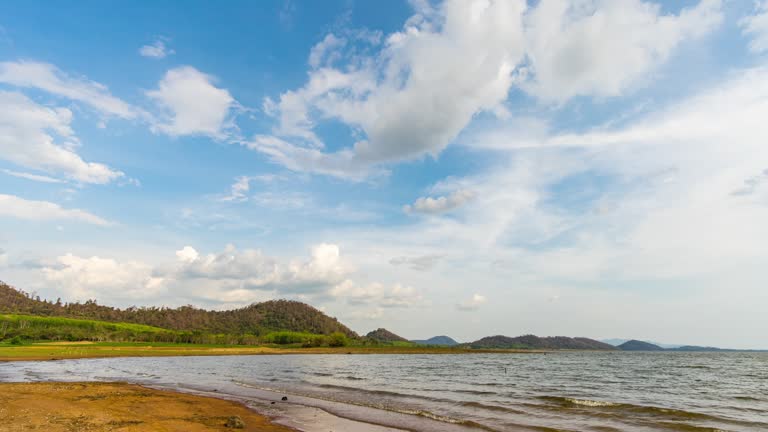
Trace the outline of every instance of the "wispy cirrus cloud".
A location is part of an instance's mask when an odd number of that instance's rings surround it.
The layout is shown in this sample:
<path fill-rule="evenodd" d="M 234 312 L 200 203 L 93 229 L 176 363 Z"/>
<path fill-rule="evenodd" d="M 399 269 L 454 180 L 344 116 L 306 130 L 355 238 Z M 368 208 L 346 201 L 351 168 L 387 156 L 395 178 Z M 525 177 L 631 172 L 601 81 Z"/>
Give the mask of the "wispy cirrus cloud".
<path fill-rule="evenodd" d="M 134 119 L 140 115 L 140 111 L 126 102 L 112 95 L 106 86 L 83 77 L 73 77 L 51 64 L 32 61 L 20 60 L 22 61 L 8 61 L 0 63 L 0 82 L 22 88 L 34 88 L 83 103 L 104 114 L 127 119 Z"/>
<path fill-rule="evenodd" d="M 102 226 L 107 226 L 112 225 L 112 223 L 100 217 L 86 211 L 78 209 L 70 209 L 64 208 L 57 204 L 46 201 L 28 200 L 14 195 L 0 194 L 0 216 L 5 216 L 25 220 L 35 221 L 68 220 Z"/>

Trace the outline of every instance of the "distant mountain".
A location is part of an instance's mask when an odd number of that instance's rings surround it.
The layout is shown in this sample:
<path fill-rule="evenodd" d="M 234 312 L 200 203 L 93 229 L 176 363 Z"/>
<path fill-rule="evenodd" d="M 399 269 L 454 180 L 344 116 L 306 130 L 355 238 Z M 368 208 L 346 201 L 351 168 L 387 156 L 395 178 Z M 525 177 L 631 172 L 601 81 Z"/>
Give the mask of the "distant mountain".
<path fill-rule="evenodd" d="M 601 339 L 600 341 L 614 346 L 618 346 L 628 341 L 629 341 L 629 339 L 625 339 L 613 338 L 611 339 Z"/>
<path fill-rule="evenodd" d="M 391 332 L 383 328 L 378 329 L 370 332 L 365 336 L 368 339 L 373 340 L 379 342 L 387 343 L 392 342 L 411 342 L 406 339 Z"/>
<path fill-rule="evenodd" d="M 714 347 L 694 346 L 689 346 L 681 346 L 676 348 L 668 349 L 668 351 L 692 352 L 702 352 L 723 351 L 736 351 L 729 349 L 723 349 Z"/>
<path fill-rule="evenodd" d="M 575 338 L 559 336 L 553 337 L 540 337 L 533 335 L 528 335 L 516 337 L 510 337 L 498 335 L 483 338 L 479 340 L 465 345 L 472 348 L 485 349 L 499 348 L 500 349 L 569 349 L 592 350 L 616 350 L 615 346 L 591 339 L 579 337 Z"/>
<path fill-rule="evenodd" d="M 451 338 L 447 336 L 436 336 L 426 340 L 411 340 L 411 342 L 421 345 L 428 345 L 449 346 L 453 346 L 458 345 L 458 342 Z"/>
<path fill-rule="evenodd" d="M 665 349 L 657 345 L 642 341 L 636 340 L 630 340 L 621 344 L 617 348 L 623 351 L 662 351 Z"/>
<path fill-rule="evenodd" d="M 630 339 L 611 338 L 613 339 L 601 339 L 600 341 L 614 346 L 618 346 L 626 342 L 630 341 Z M 653 341 L 645 340 L 644 342 L 659 346 L 660 347 L 665 349 L 672 348 L 678 348 L 683 345 L 677 344 L 667 344 Z"/>

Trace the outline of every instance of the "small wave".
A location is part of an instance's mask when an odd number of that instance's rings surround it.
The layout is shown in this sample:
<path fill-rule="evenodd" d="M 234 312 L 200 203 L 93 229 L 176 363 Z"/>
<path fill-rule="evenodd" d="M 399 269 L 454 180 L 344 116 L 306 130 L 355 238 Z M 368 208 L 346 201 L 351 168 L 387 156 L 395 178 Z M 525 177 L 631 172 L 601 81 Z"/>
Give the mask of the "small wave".
<path fill-rule="evenodd" d="M 666 429 L 689 432 L 728 432 L 722 429 L 709 427 L 678 423 L 666 422 L 659 422 L 654 425 L 663 427 Z"/>
<path fill-rule="evenodd" d="M 750 396 L 735 396 L 734 398 L 739 400 L 756 401 L 761 401 L 761 399 Z"/>
<path fill-rule="evenodd" d="M 666 417 L 671 419 L 694 420 L 727 421 L 732 422 L 733 420 L 696 412 L 686 411 L 678 409 L 641 405 L 637 405 L 626 403 L 573 398 L 569 397 L 549 396 L 541 396 L 540 399 L 555 403 L 565 407 L 572 406 L 579 407 L 600 408 L 613 409 L 627 411 L 642 415 L 647 415 L 657 417 Z"/>
<path fill-rule="evenodd" d="M 494 411 L 515 414 L 527 414 L 527 413 L 509 408 L 497 405 L 488 404 L 477 402 L 471 401 L 466 402 L 459 402 L 457 405 L 464 407 Z"/>
<path fill-rule="evenodd" d="M 454 390 L 451 392 L 458 393 L 466 394 L 479 395 L 494 395 L 498 394 L 496 392 L 486 391 L 466 390 Z"/>
<path fill-rule="evenodd" d="M 357 401 L 342 401 L 330 398 L 313 395 L 299 393 L 287 392 L 278 389 L 270 388 L 233 380 L 234 384 L 244 387 L 276 392 L 291 394 L 317 400 L 352 405 L 369 408 L 377 409 L 390 412 L 417 416 L 426 418 L 440 422 L 460 425 L 492 432 L 496 430 L 484 425 L 470 420 L 459 419 L 434 413 L 426 410 L 401 408 L 389 406 L 382 404 L 373 404 Z M 365 390 L 365 392 L 391 395 L 406 396 L 397 393 L 382 391 L 377 391 Z M 321 385 L 321 387 L 334 387 L 349 390 L 350 388 L 341 386 L 327 385 Z"/>
<path fill-rule="evenodd" d="M 595 400 L 583 399 L 572 398 L 568 397 L 545 396 L 540 397 L 540 399 L 558 403 L 565 405 L 572 405 L 590 407 L 617 407 L 623 405 L 623 404 L 612 402 Z"/>
<path fill-rule="evenodd" d="M 362 378 L 353 376 L 346 376 L 345 379 L 355 381 L 362 381 L 366 380 L 366 378 Z"/>
<path fill-rule="evenodd" d="M 322 377 L 330 377 L 334 375 L 330 373 L 316 372 L 315 372 L 311 375 Z"/>

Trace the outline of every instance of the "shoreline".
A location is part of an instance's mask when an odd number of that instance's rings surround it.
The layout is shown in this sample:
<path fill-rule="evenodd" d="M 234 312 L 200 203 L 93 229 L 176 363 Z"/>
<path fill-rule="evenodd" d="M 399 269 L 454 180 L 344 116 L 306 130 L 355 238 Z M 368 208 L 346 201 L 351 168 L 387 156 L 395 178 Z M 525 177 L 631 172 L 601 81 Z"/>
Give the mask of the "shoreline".
<path fill-rule="evenodd" d="M 326 432 L 330 430 L 365 432 L 414 432 L 418 430 L 433 432 L 470 432 L 478 429 L 385 411 L 390 420 L 373 421 L 360 418 L 353 413 L 357 406 L 350 405 L 351 413 L 341 413 L 323 406 L 308 405 L 301 402 L 304 397 L 290 396 L 291 401 L 283 401 L 280 393 L 262 391 L 259 395 L 244 396 L 209 389 L 108 381 L 36 381 L 32 382 L 0 382 L 0 432 L 15 432 L 25 430 L 46 430 L 50 432 L 68 432 L 74 430 L 85 432 L 108 431 L 135 432 L 149 430 L 203 432 L 239 430 L 266 432 Z M 241 429 L 226 425 L 233 416 L 244 423 Z M 413 428 L 413 422 L 421 423 L 424 427 Z M 412 421 L 401 422 L 404 415 Z"/>
<path fill-rule="evenodd" d="M 0 362 L 19 361 L 47 361 L 72 359 L 125 357 L 165 357 L 190 356 L 272 355 L 320 354 L 347 355 L 361 355 L 384 354 L 400 355 L 423 354 L 485 354 L 489 353 L 528 354 L 547 354 L 553 351 L 539 350 L 513 350 L 469 349 L 445 347 L 357 347 L 321 348 L 280 348 L 264 346 L 212 346 L 185 344 L 150 344 L 91 343 L 75 342 L 67 343 L 54 342 L 12 346 L 8 345 L 0 346 Z"/>
<path fill-rule="evenodd" d="M 0 416 L 4 420 L 0 426 L 0 432 L 7 432 L 34 429 L 46 430 L 52 432 L 76 430 L 81 431 L 94 431 L 117 430 L 123 431 L 156 430 L 181 430 L 197 432 L 236 430 L 226 426 L 231 417 L 238 417 L 244 424 L 243 431 L 290 432 L 296 430 L 275 422 L 269 417 L 250 408 L 241 402 L 234 400 L 147 387 L 135 384 L 107 382 L 2 382 L 0 386 Z"/>

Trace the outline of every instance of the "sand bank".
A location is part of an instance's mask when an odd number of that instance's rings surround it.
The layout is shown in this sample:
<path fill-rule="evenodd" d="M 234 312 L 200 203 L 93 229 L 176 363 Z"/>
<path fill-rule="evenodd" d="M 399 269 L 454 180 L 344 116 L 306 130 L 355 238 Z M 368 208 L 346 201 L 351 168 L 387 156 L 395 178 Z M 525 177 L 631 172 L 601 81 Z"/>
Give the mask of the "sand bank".
<path fill-rule="evenodd" d="M 155 390 L 135 385 L 116 383 L 46 383 L 0 383 L 0 432 L 39 430 L 48 432 L 91 431 L 183 431 L 187 432 L 218 431 L 235 431 L 288 432 L 293 430 L 277 424 L 236 402 L 175 392 Z M 225 426 L 230 416 L 239 416 L 245 423 L 245 429 L 232 429 Z"/>

